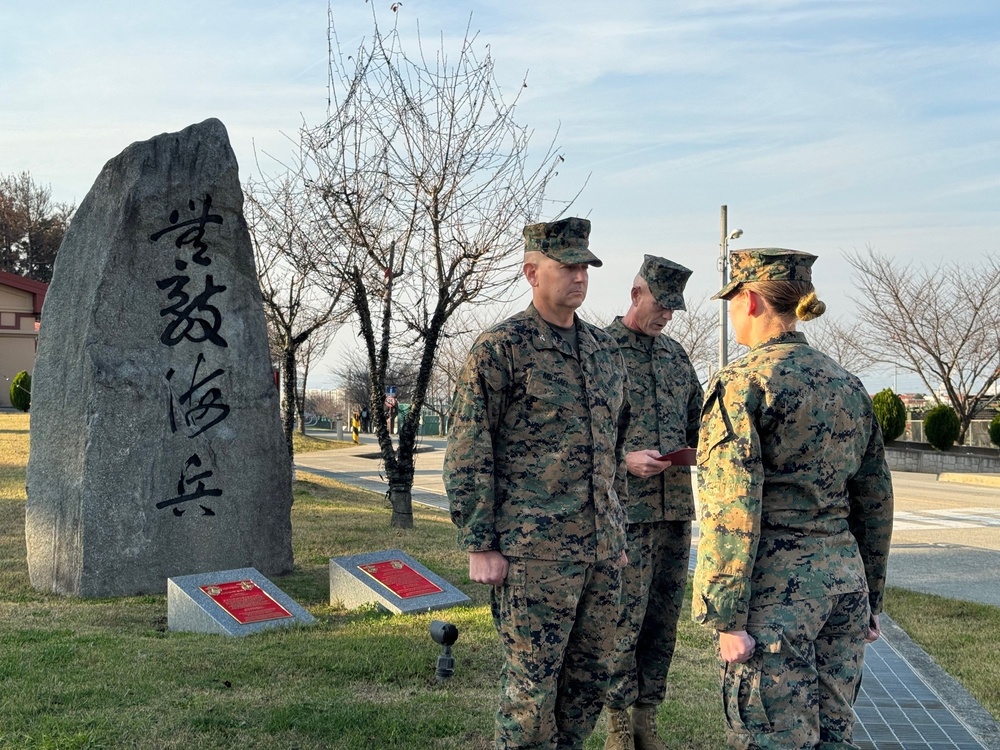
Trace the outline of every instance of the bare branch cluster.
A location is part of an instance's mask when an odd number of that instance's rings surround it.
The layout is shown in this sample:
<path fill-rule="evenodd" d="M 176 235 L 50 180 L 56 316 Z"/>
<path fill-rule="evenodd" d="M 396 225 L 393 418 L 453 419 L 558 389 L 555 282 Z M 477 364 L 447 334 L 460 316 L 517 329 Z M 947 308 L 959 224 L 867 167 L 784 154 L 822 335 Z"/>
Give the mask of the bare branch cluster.
<path fill-rule="evenodd" d="M 718 310 L 703 297 L 695 302 L 688 301 L 684 311 L 676 311 L 664 332 L 681 344 L 702 381 L 706 383 L 718 365 Z"/>
<path fill-rule="evenodd" d="M 75 205 L 52 202 L 51 187 L 37 185 L 28 171 L 15 175 L 5 176 L 0 173 L 0 270 L 16 274 L 46 283 L 50 282 L 56 255 L 75 209 Z"/>
<path fill-rule="evenodd" d="M 282 390 L 282 424 L 290 455 L 293 450 L 292 434 L 298 411 L 300 429 L 304 431 L 303 394 L 311 358 L 321 356 L 344 317 L 342 290 L 317 284 L 296 262 L 296 258 L 321 251 L 329 239 L 313 219 L 310 203 L 299 173 L 290 170 L 280 176 L 251 181 L 245 187 L 245 213 L 253 246 L 272 356 L 280 367 Z M 298 373 L 304 363 L 302 386 L 298 388 Z"/>
<path fill-rule="evenodd" d="M 329 113 L 325 123 L 301 130 L 301 147 L 313 208 L 331 242 L 302 254 L 298 263 L 330 290 L 344 290 L 365 346 L 377 426 L 385 423 L 381 400 L 392 351 L 413 350 L 408 359 L 419 362 L 410 413 L 401 428 L 398 453 L 384 429 L 378 436 L 392 490 L 408 500 L 412 477 L 412 447 L 440 339 L 450 318 L 464 305 L 500 300 L 516 281 L 523 226 L 540 216 L 545 189 L 562 158 L 550 146 L 535 163 L 529 159 L 530 131 L 515 122 L 516 99 L 505 101 L 494 75 L 494 61 L 488 47 L 482 57 L 476 52 L 477 38 L 469 29 L 454 56 L 442 45 L 429 56 L 418 42 L 418 55 L 408 57 L 396 28 L 384 33 L 375 22 L 372 36 L 349 55 L 342 51 L 331 20 Z M 401 507 L 393 523 L 406 525 L 406 509 Z"/>
<path fill-rule="evenodd" d="M 857 314 L 864 333 L 857 345 L 874 361 L 896 364 L 918 376 L 935 398 L 939 385 L 959 416 L 961 427 L 958 443 L 962 445 L 971 419 L 990 396 L 1000 375 L 1000 260 L 989 255 L 979 267 L 949 261 L 936 268 L 905 264 L 868 249 L 867 253 L 849 255 L 848 260 L 857 273 L 856 282 L 859 292 Z"/>

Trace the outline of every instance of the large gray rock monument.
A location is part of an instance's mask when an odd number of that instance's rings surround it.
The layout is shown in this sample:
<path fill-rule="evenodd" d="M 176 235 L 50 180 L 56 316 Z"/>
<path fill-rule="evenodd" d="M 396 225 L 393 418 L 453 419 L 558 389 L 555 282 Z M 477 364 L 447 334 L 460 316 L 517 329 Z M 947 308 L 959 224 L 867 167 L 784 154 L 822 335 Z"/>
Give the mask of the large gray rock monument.
<path fill-rule="evenodd" d="M 277 393 L 270 366 L 264 317 L 236 161 L 223 123 L 211 120 L 134 144 L 107 163 L 77 211 L 58 254 L 43 312 L 33 382 L 26 513 L 27 556 L 31 583 L 38 590 L 89 598 L 166 592 L 168 577 L 239 568 L 254 568 L 269 576 L 291 571 L 291 466 L 280 428 Z"/>

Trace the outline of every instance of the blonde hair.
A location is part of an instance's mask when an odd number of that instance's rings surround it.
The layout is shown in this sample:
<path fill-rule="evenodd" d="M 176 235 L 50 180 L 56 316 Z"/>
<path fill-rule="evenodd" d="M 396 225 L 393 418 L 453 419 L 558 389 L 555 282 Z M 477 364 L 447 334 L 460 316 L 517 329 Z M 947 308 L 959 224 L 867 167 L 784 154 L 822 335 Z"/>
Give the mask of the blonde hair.
<path fill-rule="evenodd" d="M 826 304 L 819 299 L 811 282 L 786 280 L 768 280 L 764 281 L 747 282 L 743 286 L 759 294 L 779 318 L 789 318 L 794 317 L 803 321 L 813 320 L 826 312 Z"/>

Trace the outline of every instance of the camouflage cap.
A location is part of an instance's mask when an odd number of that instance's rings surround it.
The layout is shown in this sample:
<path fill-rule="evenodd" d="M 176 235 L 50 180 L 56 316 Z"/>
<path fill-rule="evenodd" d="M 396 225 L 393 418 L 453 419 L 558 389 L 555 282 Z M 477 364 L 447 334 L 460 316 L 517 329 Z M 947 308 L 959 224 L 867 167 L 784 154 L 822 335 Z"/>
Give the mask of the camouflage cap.
<path fill-rule="evenodd" d="M 811 267 L 818 256 L 794 250 L 778 248 L 755 248 L 731 252 L 730 257 L 730 281 L 724 288 L 714 295 L 711 299 L 723 299 L 728 297 L 743 283 L 774 280 L 811 281 Z"/>
<path fill-rule="evenodd" d="M 692 272 L 690 269 L 664 258 L 646 254 L 639 274 L 646 282 L 656 302 L 664 308 L 671 310 L 686 310 L 683 295 L 685 286 Z"/>
<path fill-rule="evenodd" d="M 599 267 L 604 264 L 589 249 L 590 220 L 570 217 L 553 222 L 527 225 L 522 232 L 525 239 L 525 252 L 537 251 L 565 265 L 588 264 Z"/>

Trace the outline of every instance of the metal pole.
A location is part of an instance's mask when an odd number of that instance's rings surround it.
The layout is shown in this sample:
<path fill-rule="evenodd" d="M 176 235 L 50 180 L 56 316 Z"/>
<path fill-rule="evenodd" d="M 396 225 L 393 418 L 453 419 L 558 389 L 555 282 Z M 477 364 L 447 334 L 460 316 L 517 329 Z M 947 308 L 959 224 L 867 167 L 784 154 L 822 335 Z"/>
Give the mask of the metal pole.
<path fill-rule="evenodd" d="M 728 282 L 728 250 L 727 205 L 721 205 L 720 227 L 721 225 L 719 268 L 721 272 L 721 281 L 723 285 L 719 288 L 724 288 Z M 728 324 L 727 303 L 725 299 L 720 299 L 720 329 L 719 352 L 719 369 L 723 368 L 728 362 Z"/>

